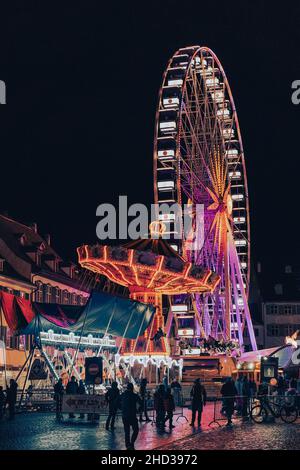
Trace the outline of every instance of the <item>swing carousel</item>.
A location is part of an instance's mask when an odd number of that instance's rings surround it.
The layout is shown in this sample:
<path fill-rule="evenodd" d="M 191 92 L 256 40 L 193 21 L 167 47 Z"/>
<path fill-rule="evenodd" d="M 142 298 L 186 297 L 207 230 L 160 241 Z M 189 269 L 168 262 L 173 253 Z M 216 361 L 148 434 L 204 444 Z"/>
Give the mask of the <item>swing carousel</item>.
<path fill-rule="evenodd" d="M 131 379 L 138 378 L 132 376 L 132 368 L 139 364 L 140 366 L 139 376 L 145 375 L 145 371 L 154 364 L 156 375 L 163 365 L 168 370 L 173 366 L 178 367 L 179 377 L 181 377 L 182 367 L 182 359 L 177 360 L 171 357 L 169 343 L 166 337 L 164 319 L 162 308 L 162 295 L 174 295 L 213 292 L 220 281 L 220 276 L 211 270 L 187 261 L 175 251 L 171 247 L 163 238 L 166 228 L 162 222 L 155 222 L 150 225 L 150 238 L 132 241 L 122 246 L 113 247 L 106 245 L 85 246 L 78 247 L 78 256 L 81 266 L 96 273 L 104 275 L 112 281 L 129 289 L 130 298 L 138 302 L 155 305 L 155 313 L 149 326 L 142 334 L 138 333 L 135 339 L 120 339 L 118 351 L 115 357 L 116 365 L 125 371 L 125 376 Z"/>

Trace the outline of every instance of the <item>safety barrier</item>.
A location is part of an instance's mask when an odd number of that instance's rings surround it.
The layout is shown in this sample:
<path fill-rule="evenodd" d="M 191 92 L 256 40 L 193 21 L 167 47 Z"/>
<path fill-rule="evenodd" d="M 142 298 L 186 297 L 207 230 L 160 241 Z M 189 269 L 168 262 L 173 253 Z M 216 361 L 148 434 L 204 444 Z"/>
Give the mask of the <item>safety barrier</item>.
<path fill-rule="evenodd" d="M 253 419 L 256 422 L 262 422 L 264 419 L 269 417 L 273 419 L 282 417 L 281 409 L 284 409 L 289 414 L 293 410 L 297 409 L 297 415 L 298 417 L 300 405 L 299 401 L 300 397 L 291 395 L 261 395 L 263 396 L 251 397 L 246 396 L 224 397 L 215 397 L 213 401 L 214 405 L 213 410 L 213 419 L 208 425 L 217 424 L 221 427 L 220 421 L 228 421 L 230 414 L 235 421 L 236 419 L 245 420 L 252 419 L 253 410 L 260 415 L 258 420 Z M 262 406 L 267 411 L 262 414 L 261 410 Z M 282 419 L 286 422 L 290 422 L 288 420 Z"/>

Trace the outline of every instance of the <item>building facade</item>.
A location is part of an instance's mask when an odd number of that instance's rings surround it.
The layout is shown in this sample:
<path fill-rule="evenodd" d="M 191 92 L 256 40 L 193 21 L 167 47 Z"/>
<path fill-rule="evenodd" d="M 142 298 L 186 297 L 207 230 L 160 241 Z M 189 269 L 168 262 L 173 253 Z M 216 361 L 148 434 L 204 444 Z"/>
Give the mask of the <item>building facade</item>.
<path fill-rule="evenodd" d="M 0 214 L 0 290 L 27 299 L 38 302 L 62 304 L 67 305 L 84 305 L 89 297 L 89 289 L 83 286 L 83 280 L 79 269 L 74 263 L 66 262 L 59 256 L 51 245 L 49 235 L 44 236 L 40 235 L 36 223 L 28 226 Z M 0 386 L 11 378 L 15 378 L 25 361 L 30 347 L 30 338 L 19 336 L 14 336 L 5 319 L 2 309 L 0 309 Z"/>

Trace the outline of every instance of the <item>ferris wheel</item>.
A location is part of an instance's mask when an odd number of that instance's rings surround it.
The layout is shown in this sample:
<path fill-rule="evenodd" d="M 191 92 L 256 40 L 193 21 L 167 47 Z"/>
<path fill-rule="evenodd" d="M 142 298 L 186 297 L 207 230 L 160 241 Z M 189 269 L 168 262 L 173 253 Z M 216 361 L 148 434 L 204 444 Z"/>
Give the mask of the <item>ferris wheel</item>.
<path fill-rule="evenodd" d="M 250 233 L 248 189 L 243 147 L 237 114 L 227 78 L 220 62 L 214 53 L 207 47 L 194 46 L 179 49 L 169 61 L 163 77 L 156 116 L 154 148 L 154 187 L 155 203 L 159 205 L 166 204 L 171 206 L 175 203 L 179 204 L 185 216 L 188 211 L 191 220 L 192 240 L 185 231 L 178 235 L 178 225 L 172 213 L 166 214 L 159 212 L 158 217 L 163 221 L 167 228 L 165 235 L 170 238 L 172 247 L 196 264 L 211 268 L 221 276 L 221 282 L 215 291 L 208 294 L 195 296 L 194 302 L 204 335 L 219 339 L 236 340 L 242 348 L 245 327 L 247 328 L 253 350 L 257 349 L 248 303 L 250 272 Z M 198 217 L 197 207 L 201 208 L 202 219 Z M 198 242 L 190 244 L 196 238 Z"/>

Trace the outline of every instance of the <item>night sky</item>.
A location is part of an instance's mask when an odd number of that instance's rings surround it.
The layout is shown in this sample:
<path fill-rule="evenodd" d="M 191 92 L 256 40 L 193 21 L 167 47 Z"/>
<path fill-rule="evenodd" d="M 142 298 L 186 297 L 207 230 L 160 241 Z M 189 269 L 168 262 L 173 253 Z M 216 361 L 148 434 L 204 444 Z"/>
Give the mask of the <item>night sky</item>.
<path fill-rule="evenodd" d="M 238 113 L 244 145 L 250 197 L 252 249 L 253 258 L 270 265 L 285 259 L 300 264 L 298 225 L 299 211 L 300 107 L 291 103 L 291 82 L 300 78 L 299 56 L 300 48 L 300 3 L 295 1 L 281 3 L 281 8 L 269 1 L 208 2 L 203 0 L 178 2 L 165 0 L 157 2 L 108 2 L 65 2 L 58 7 L 51 2 L 48 9 L 43 2 L 19 2 L 8 11 L 1 11 L 0 43 L 0 79 L 5 80 L 7 88 L 7 105 L 0 107 L 0 155 L 1 161 L 0 210 L 26 223 L 37 221 L 41 233 L 51 233 L 54 247 L 63 257 L 76 259 L 75 249 L 79 244 L 96 242 L 96 207 L 103 202 L 117 203 L 118 195 L 127 194 L 130 202 L 142 202 L 149 205 L 153 199 L 152 150 L 157 97 L 165 66 L 170 56 L 180 47 L 196 44 L 208 46 L 217 54 L 229 79 Z"/>

